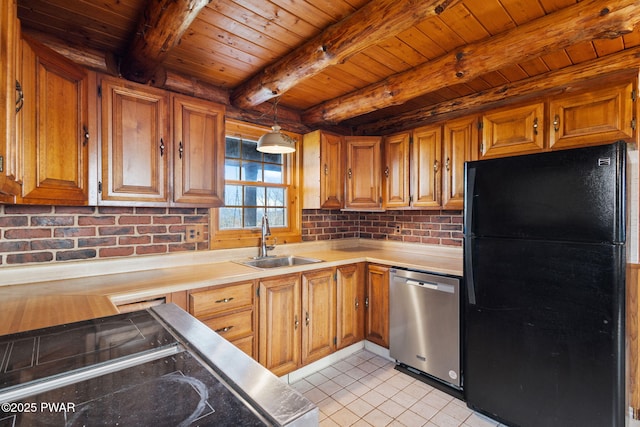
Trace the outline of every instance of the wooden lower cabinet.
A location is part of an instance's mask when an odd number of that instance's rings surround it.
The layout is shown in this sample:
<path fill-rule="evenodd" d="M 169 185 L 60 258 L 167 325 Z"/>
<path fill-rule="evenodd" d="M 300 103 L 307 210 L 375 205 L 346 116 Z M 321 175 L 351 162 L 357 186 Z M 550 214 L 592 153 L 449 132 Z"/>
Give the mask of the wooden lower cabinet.
<path fill-rule="evenodd" d="M 366 292 L 365 299 L 366 316 L 365 329 L 365 339 L 386 348 L 389 348 L 389 268 L 385 266 L 370 263 L 367 267 Z"/>
<path fill-rule="evenodd" d="M 255 335 L 257 319 L 255 305 L 254 281 L 247 281 L 227 285 L 190 291 L 188 298 L 188 312 L 194 316 L 251 357 L 256 359 L 256 342 Z"/>
<path fill-rule="evenodd" d="M 336 272 L 337 319 L 336 326 L 336 349 L 340 349 L 358 342 L 362 341 L 364 338 L 365 309 L 364 304 L 365 299 L 364 272 L 364 264 L 360 263 L 337 267 Z"/>
<path fill-rule="evenodd" d="M 328 355 L 335 351 L 336 321 L 336 288 L 334 278 L 334 268 L 325 269 L 302 273 L 302 308 L 303 322 L 302 329 L 301 364 L 305 365 Z"/>
<path fill-rule="evenodd" d="M 300 291 L 301 275 L 297 273 L 259 280 L 258 288 L 259 292 L 259 344 L 258 361 L 273 373 L 280 376 L 292 371 L 300 365 L 300 341 L 301 333 L 300 320 L 301 302 Z"/>

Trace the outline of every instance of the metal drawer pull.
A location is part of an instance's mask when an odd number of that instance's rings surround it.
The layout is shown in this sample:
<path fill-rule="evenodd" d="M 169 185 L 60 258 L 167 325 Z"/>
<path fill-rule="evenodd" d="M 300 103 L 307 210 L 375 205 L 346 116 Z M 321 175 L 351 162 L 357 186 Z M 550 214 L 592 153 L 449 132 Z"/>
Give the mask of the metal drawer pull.
<path fill-rule="evenodd" d="M 307 311 L 305 314 L 306 315 L 305 318 L 305 325 L 308 326 L 310 321 L 309 315 Z"/>
<path fill-rule="evenodd" d="M 235 326 L 231 325 L 233 326 L 228 326 L 215 330 L 216 333 L 225 333 L 232 329 Z"/>
<path fill-rule="evenodd" d="M 232 297 L 230 298 L 226 298 L 219 300 L 215 301 L 215 303 L 227 303 L 233 300 L 234 298 Z"/>

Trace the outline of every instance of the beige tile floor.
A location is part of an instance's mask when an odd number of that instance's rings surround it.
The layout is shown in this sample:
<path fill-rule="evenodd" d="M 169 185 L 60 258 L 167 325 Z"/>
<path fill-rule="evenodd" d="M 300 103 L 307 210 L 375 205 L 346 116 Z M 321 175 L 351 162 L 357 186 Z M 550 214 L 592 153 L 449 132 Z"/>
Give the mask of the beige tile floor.
<path fill-rule="evenodd" d="M 465 403 L 425 383 L 394 369 L 394 363 L 365 349 L 349 356 L 335 364 L 296 382 L 291 385 L 316 404 L 320 410 L 319 418 L 321 427 L 339 426 L 382 426 L 470 427 L 490 427 L 503 426 L 497 422 L 474 412 L 468 408 Z"/>

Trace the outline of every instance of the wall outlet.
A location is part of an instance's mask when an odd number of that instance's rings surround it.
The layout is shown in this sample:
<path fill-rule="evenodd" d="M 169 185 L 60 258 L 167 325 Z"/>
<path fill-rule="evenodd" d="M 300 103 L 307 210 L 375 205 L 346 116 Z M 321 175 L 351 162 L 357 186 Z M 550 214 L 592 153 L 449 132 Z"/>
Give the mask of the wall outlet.
<path fill-rule="evenodd" d="M 401 225 L 396 225 L 395 228 L 395 234 L 401 234 Z"/>
<path fill-rule="evenodd" d="M 205 241 L 204 225 L 200 224 L 194 225 L 186 225 L 186 231 L 185 242 L 201 242 Z"/>

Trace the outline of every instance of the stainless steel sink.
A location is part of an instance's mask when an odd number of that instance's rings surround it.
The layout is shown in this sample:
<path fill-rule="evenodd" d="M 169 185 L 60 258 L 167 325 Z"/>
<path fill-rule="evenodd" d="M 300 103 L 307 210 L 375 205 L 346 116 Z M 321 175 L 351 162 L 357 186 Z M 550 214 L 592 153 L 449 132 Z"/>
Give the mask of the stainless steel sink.
<path fill-rule="evenodd" d="M 249 266 L 263 269 L 284 267 L 316 263 L 324 261 L 320 259 L 296 256 L 290 255 L 292 256 L 273 256 L 256 258 L 247 260 L 237 261 L 238 263 Z"/>

